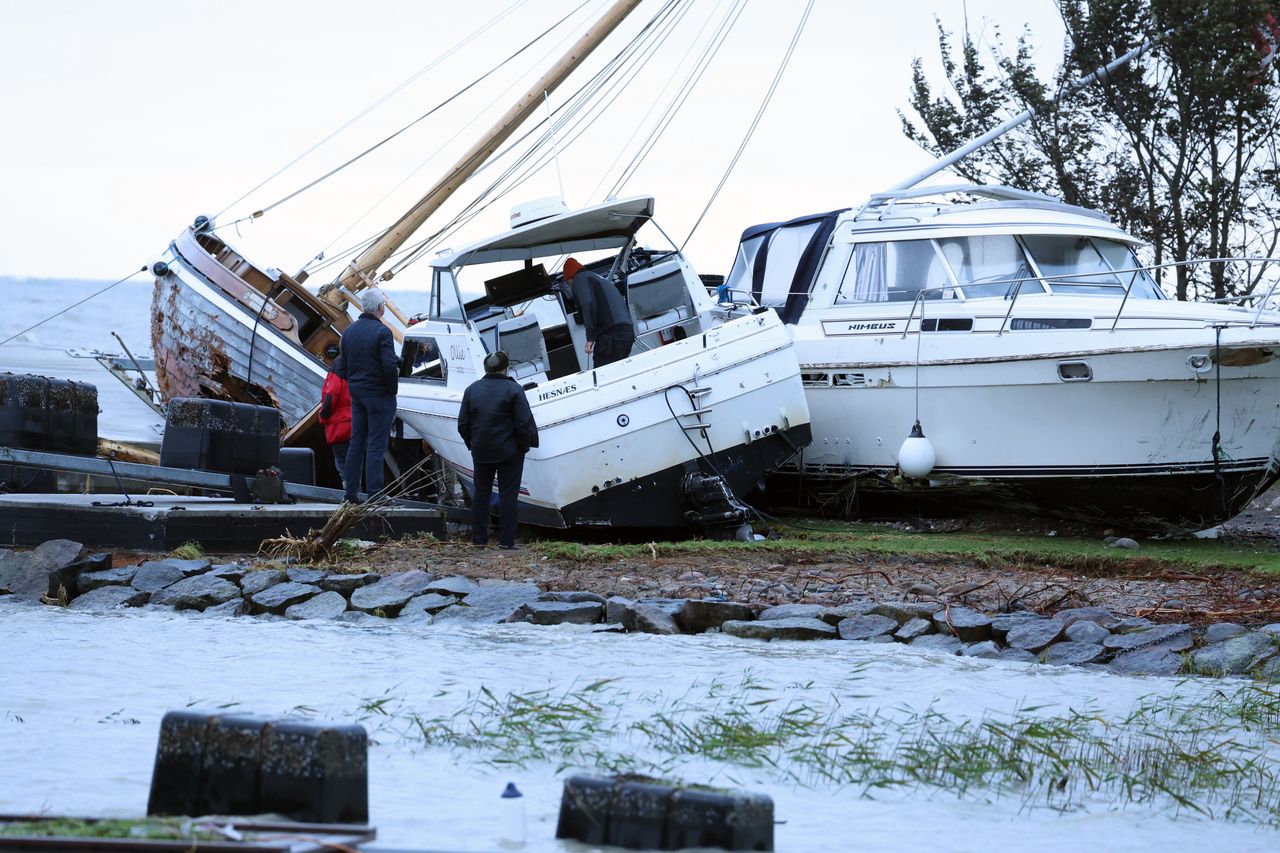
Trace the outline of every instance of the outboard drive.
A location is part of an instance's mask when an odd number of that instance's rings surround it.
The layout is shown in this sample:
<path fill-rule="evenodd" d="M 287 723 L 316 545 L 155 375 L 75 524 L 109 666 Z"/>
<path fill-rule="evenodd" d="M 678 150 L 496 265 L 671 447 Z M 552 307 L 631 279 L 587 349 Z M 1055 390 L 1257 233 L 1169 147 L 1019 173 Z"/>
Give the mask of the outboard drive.
<path fill-rule="evenodd" d="M 705 525 L 722 525 L 745 522 L 749 516 L 750 508 L 738 500 L 722 476 L 705 474 L 699 471 L 693 471 L 684 476 L 681 488 L 682 495 L 687 507 L 683 517 L 694 523 Z"/>

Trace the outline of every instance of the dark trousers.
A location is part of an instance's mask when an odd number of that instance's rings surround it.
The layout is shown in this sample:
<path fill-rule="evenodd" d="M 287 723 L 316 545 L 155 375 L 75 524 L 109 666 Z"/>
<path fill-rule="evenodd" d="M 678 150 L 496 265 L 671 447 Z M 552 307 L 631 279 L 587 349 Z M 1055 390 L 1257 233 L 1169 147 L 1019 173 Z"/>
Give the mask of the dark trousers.
<path fill-rule="evenodd" d="M 330 445 L 336 468 L 340 478 L 342 478 L 345 485 L 345 468 L 349 441 L 340 441 Z"/>
<path fill-rule="evenodd" d="M 493 483 L 496 475 L 499 489 L 499 537 L 500 545 L 509 547 L 515 544 L 518 519 L 518 498 L 524 460 L 524 454 L 519 454 L 499 463 L 484 463 L 473 459 L 474 490 L 472 504 L 472 540 L 474 544 L 486 544 L 488 539 L 488 527 Z"/>
<path fill-rule="evenodd" d="M 600 334 L 596 342 L 593 354 L 594 367 L 598 367 L 621 360 L 629 356 L 635 340 L 633 327 L 628 324 L 624 324 L 611 327 Z"/>
<path fill-rule="evenodd" d="M 347 451 L 344 476 L 346 499 L 353 500 L 357 499 L 362 472 L 368 494 L 380 493 L 384 484 L 383 458 L 387 449 L 390 429 L 396 413 L 396 400 L 391 396 L 352 398 L 352 434 Z"/>

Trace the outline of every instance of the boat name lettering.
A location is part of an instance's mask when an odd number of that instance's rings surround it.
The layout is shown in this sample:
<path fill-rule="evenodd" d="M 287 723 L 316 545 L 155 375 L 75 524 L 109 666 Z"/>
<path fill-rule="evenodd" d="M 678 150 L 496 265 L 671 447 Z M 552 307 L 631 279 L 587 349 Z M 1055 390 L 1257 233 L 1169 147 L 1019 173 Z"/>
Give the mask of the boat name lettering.
<path fill-rule="evenodd" d="M 900 326 L 900 321 L 827 321 L 822 324 L 824 333 L 828 335 L 838 335 L 862 333 L 871 333 L 897 330 Z"/>
<path fill-rule="evenodd" d="M 466 349 L 460 345 L 455 344 L 450 346 L 450 358 L 454 361 L 463 361 L 466 356 Z"/>
<path fill-rule="evenodd" d="M 579 387 L 575 384 L 571 384 L 562 387 L 548 390 L 540 393 L 537 398 L 540 402 L 570 393 L 575 392 Z"/>

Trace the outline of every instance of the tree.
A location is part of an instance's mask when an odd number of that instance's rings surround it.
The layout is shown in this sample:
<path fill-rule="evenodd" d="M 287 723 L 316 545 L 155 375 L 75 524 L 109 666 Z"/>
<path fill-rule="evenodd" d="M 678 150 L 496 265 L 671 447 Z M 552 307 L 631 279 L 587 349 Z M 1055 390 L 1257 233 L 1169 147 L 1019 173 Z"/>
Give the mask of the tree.
<path fill-rule="evenodd" d="M 950 97 L 937 93 L 916 59 L 909 101 L 919 123 L 900 113 L 905 134 L 926 150 L 940 156 L 1029 106 L 1037 117 L 1000 140 L 971 155 L 952 168 L 975 183 L 990 180 L 1060 196 L 1065 202 L 1107 211 L 1118 224 L 1151 244 L 1152 264 L 1234 256 L 1272 255 L 1280 235 L 1280 155 L 1274 130 L 1280 106 L 1276 64 L 1261 66 L 1269 30 L 1270 0 L 1057 0 L 1067 31 L 1063 55 L 1051 83 L 1043 82 L 1032 60 L 1031 33 L 1023 31 L 1012 57 L 993 52 L 989 61 L 966 30 L 956 59 L 950 34 L 938 20 L 939 46 Z M 1180 299 L 1207 296 L 1221 298 L 1268 287 L 1278 272 L 1263 265 L 1176 266 L 1160 277 Z M 1150 37 L 1156 40 L 1149 52 L 1100 82 L 1060 101 L 1055 96 L 1069 84 Z"/>

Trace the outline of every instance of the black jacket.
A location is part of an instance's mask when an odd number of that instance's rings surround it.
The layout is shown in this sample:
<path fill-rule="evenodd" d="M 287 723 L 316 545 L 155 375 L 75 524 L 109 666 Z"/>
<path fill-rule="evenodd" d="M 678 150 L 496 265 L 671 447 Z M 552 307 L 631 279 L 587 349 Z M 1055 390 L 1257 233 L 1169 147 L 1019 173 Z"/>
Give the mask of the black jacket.
<path fill-rule="evenodd" d="M 338 373 L 347 381 L 351 397 L 360 399 L 386 396 L 395 397 L 398 389 L 399 362 L 395 352 L 394 338 L 389 328 L 372 314 L 364 313 L 341 334 L 341 359 L 344 369 Z"/>
<path fill-rule="evenodd" d="M 631 317 L 626 304 L 617 288 L 597 274 L 581 269 L 573 278 L 571 284 L 574 297 L 579 306 L 588 341 L 595 342 L 603 332 L 620 325 L 631 326 Z"/>
<path fill-rule="evenodd" d="M 458 421 L 458 431 L 472 454 L 474 461 L 491 464 L 502 462 L 517 455 L 524 455 L 532 447 L 538 447 L 538 431 L 524 391 L 516 381 L 500 374 L 489 374 L 467 386 L 464 393 Z"/>

